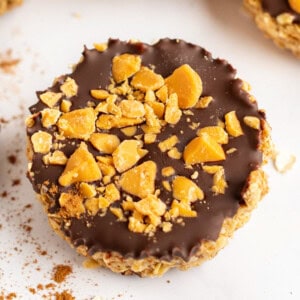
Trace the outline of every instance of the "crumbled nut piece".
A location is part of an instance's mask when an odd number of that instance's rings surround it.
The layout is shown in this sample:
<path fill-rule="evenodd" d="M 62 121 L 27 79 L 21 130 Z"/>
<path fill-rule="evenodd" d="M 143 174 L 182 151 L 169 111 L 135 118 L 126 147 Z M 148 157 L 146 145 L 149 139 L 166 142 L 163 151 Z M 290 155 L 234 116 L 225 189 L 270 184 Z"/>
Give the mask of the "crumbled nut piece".
<path fill-rule="evenodd" d="M 49 133 L 41 131 L 38 131 L 31 136 L 31 140 L 33 147 L 34 152 L 45 154 L 47 154 L 50 150 L 52 146 L 52 137 Z"/>
<path fill-rule="evenodd" d="M 106 212 L 107 208 L 110 206 L 111 202 L 108 198 L 101 196 L 98 198 L 98 202 L 99 210 L 100 208 L 102 212 Z"/>
<path fill-rule="evenodd" d="M 135 88 L 145 92 L 148 90 L 153 90 L 153 91 L 157 90 L 164 85 L 164 80 L 162 76 L 158 74 L 157 74 L 152 70 L 146 67 L 142 67 L 139 72 L 136 73 L 133 77 L 132 82 L 131 80 L 131 85 Z"/>
<path fill-rule="evenodd" d="M 164 232 L 166 233 L 171 231 L 172 229 L 172 225 L 173 227 L 172 223 L 168 222 L 163 222 L 161 226 L 163 231 Z"/>
<path fill-rule="evenodd" d="M 137 219 L 132 216 L 133 217 L 129 217 L 129 220 L 128 229 L 133 232 L 139 233 L 143 233 L 145 230 L 147 225 L 143 223 Z"/>
<path fill-rule="evenodd" d="M 176 93 L 178 97 L 178 104 L 181 109 L 185 109 L 193 107 L 197 103 L 200 96 L 202 92 L 202 82 L 200 77 L 189 65 L 185 64 L 175 70 L 165 81 L 166 85 L 168 88 L 169 94 Z"/>
<path fill-rule="evenodd" d="M 196 171 L 190 176 L 192 180 L 193 179 L 197 179 L 199 175 L 199 173 L 200 172 Z"/>
<path fill-rule="evenodd" d="M 274 165 L 277 171 L 281 173 L 285 173 L 286 172 L 292 168 L 296 161 L 296 157 L 293 155 L 283 152 L 276 152 L 273 159 Z"/>
<path fill-rule="evenodd" d="M 86 200 L 84 204 L 85 207 L 90 214 L 94 216 L 95 215 L 96 215 L 100 208 L 99 205 L 99 198 L 90 198 Z"/>
<path fill-rule="evenodd" d="M 134 100 L 123 100 L 120 104 L 119 106 L 121 110 L 123 116 L 130 118 L 136 118 L 143 117 L 145 114 L 145 110 L 144 106 L 140 101 Z"/>
<path fill-rule="evenodd" d="M 95 123 L 96 115 L 93 108 L 86 108 L 82 109 L 78 109 L 64 114 L 59 118 L 57 124 L 60 133 L 64 136 L 70 138 L 77 138 L 87 140 L 90 136 L 95 130 Z"/>
<path fill-rule="evenodd" d="M 107 48 L 108 47 L 107 43 L 94 43 L 94 47 L 97 51 L 102 52 L 104 52 Z"/>
<path fill-rule="evenodd" d="M 157 135 L 152 133 L 145 133 L 144 136 L 144 140 L 145 144 L 150 144 L 155 142 L 157 137 Z"/>
<path fill-rule="evenodd" d="M 110 154 L 114 152 L 117 148 L 119 146 L 120 142 L 119 138 L 116 135 L 104 133 L 92 133 L 89 140 L 95 148 L 101 152 L 108 154 Z"/>
<path fill-rule="evenodd" d="M 112 67 L 112 73 L 114 80 L 118 83 L 119 83 L 127 79 L 133 75 L 140 70 L 141 66 L 141 60 L 140 56 L 125 53 L 120 55 L 113 58 Z"/>
<path fill-rule="evenodd" d="M 158 146 L 161 151 L 161 152 L 165 152 L 169 150 L 175 146 L 179 141 L 177 136 L 175 135 L 172 136 L 163 141 L 158 144 Z"/>
<path fill-rule="evenodd" d="M 70 217 L 76 217 L 78 218 L 81 214 L 85 212 L 85 208 L 83 204 L 83 200 L 80 196 L 67 193 L 62 193 L 59 199 L 59 203 L 61 207 L 61 211 L 64 215 L 65 214 Z"/>
<path fill-rule="evenodd" d="M 225 192 L 225 189 L 228 187 L 225 177 L 224 167 L 216 165 L 212 165 L 214 166 L 203 166 L 203 170 L 209 174 L 213 174 L 213 185 L 211 190 L 213 191 L 215 195 L 222 194 L 226 193 Z"/>
<path fill-rule="evenodd" d="M 64 100 L 66 99 L 62 100 L 61 104 L 61 108 L 60 106 L 62 112 L 66 113 L 69 112 L 72 105 L 72 102 L 68 100 Z"/>
<path fill-rule="evenodd" d="M 225 160 L 225 154 L 223 148 L 211 137 L 207 133 L 203 133 L 198 137 L 193 139 L 185 148 L 183 155 L 186 164 L 191 165 L 199 163 L 216 161 Z"/>
<path fill-rule="evenodd" d="M 153 110 L 156 115 L 159 119 L 163 119 L 164 114 L 165 110 L 165 105 L 162 103 L 155 101 L 146 101 L 146 102 Z"/>
<path fill-rule="evenodd" d="M 155 185 L 155 181 L 157 168 L 155 162 L 151 161 L 147 161 L 137 166 L 122 174 L 119 182 L 121 187 L 124 191 L 128 193 L 136 196 L 140 198 L 144 198 L 148 195 L 154 193 Z"/>
<path fill-rule="evenodd" d="M 208 126 L 203 128 L 202 128 L 197 131 L 197 135 L 201 135 L 202 133 L 206 133 L 218 143 L 221 144 L 227 144 L 228 142 L 228 135 L 225 130 L 221 127 L 217 126 Z"/>
<path fill-rule="evenodd" d="M 162 86 L 156 93 L 156 95 L 161 102 L 166 103 L 166 102 L 168 98 L 168 89 L 166 85 Z"/>
<path fill-rule="evenodd" d="M 178 99 L 177 94 L 174 93 L 170 95 L 169 100 L 168 98 L 166 102 L 165 115 L 165 121 L 170 124 L 177 124 L 179 121 L 182 115 L 182 111 L 179 108 L 178 103 Z"/>
<path fill-rule="evenodd" d="M 227 150 L 226 153 L 227 154 L 231 154 L 237 151 L 237 148 L 231 148 Z"/>
<path fill-rule="evenodd" d="M 276 18 L 277 23 L 281 25 L 288 25 L 292 24 L 295 18 L 292 14 L 288 13 L 283 13 L 279 15 Z"/>
<path fill-rule="evenodd" d="M 252 116 L 245 116 L 243 119 L 244 123 L 248 126 L 254 129 L 259 130 L 260 128 L 260 119 L 256 117 Z"/>
<path fill-rule="evenodd" d="M 39 97 L 41 101 L 47 105 L 48 107 L 53 108 L 58 101 L 59 101 L 63 94 L 61 93 L 50 92 L 46 92 L 42 94 L 41 93 Z"/>
<path fill-rule="evenodd" d="M 289 0 L 290 7 L 297 13 L 300 14 L 300 1 L 298 0 Z"/>
<path fill-rule="evenodd" d="M 171 192 L 172 190 L 171 186 L 169 182 L 169 181 L 164 180 L 163 182 L 162 180 L 162 185 L 167 191 Z"/>
<path fill-rule="evenodd" d="M 106 102 L 102 102 L 98 104 L 95 109 L 95 112 L 98 113 L 100 112 L 108 114 L 108 103 Z"/>
<path fill-rule="evenodd" d="M 96 157 L 98 161 L 107 165 L 113 166 L 113 160 L 112 156 L 98 156 Z"/>
<path fill-rule="evenodd" d="M 107 105 L 107 109 L 108 113 L 112 114 L 118 117 L 121 117 L 122 113 L 120 107 L 115 104 L 116 99 L 117 101 L 117 96 L 115 95 L 110 95 L 107 99 L 106 101 Z"/>
<path fill-rule="evenodd" d="M 106 115 L 102 114 L 98 119 L 96 122 L 96 126 L 101 129 L 105 129 L 108 130 L 112 128 L 120 128 L 137 125 L 143 123 L 145 119 L 141 118 L 132 118 L 122 117 L 118 117 L 111 115 Z"/>
<path fill-rule="evenodd" d="M 161 218 L 164 214 L 166 210 L 166 206 L 164 202 L 163 202 L 155 195 L 147 195 L 146 197 L 137 202 L 129 202 L 127 206 L 122 205 L 124 209 L 127 208 L 133 211 L 132 215 L 129 219 L 129 223 L 128 227 L 130 231 L 142 233 L 143 232 L 149 234 L 153 233 L 156 229 L 156 227 L 162 223 Z"/>
<path fill-rule="evenodd" d="M 201 97 L 197 103 L 196 102 L 195 108 L 198 108 L 203 109 L 208 107 L 209 105 L 213 100 L 214 99 L 210 96 L 204 96 L 206 97 Z"/>
<path fill-rule="evenodd" d="M 70 157 L 64 170 L 62 174 L 59 178 L 59 183 L 63 186 L 67 186 L 76 182 L 83 182 L 81 181 L 89 182 L 93 181 L 100 180 L 102 176 L 99 168 L 92 154 L 89 152 L 86 144 L 82 142 L 78 148 L 74 152 Z"/>
<path fill-rule="evenodd" d="M 107 99 L 110 95 L 106 90 L 100 89 L 97 90 L 93 89 L 94 90 L 90 90 L 91 96 L 94 98 L 98 100 L 103 100 Z"/>
<path fill-rule="evenodd" d="M 67 77 L 65 81 L 61 86 L 60 89 L 65 95 L 65 96 L 69 98 L 70 97 L 76 96 L 78 91 L 78 87 L 74 79 Z"/>
<path fill-rule="evenodd" d="M 247 93 L 251 92 L 252 88 L 250 84 L 247 82 L 243 80 L 242 85 L 242 89 L 247 92 L 249 92 Z"/>
<path fill-rule="evenodd" d="M 56 124 L 57 121 L 61 114 L 61 112 L 60 111 L 56 109 L 47 108 L 43 110 L 42 109 L 41 115 L 42 113 L 42 123 L 43 127 L 47 128 L 51 126 Z"/>
<path fill-rule="evenodd" d="M 203 191 L 192 181 L 189 179 L 183 176 L 177 176 L 173 181 L 172 185 L 173 191 L 173 197 L 178 200 L 186 202 L 186 201 L 190 202 L 194 202 L 197 200 L 202 200 L 204 197 Z"/>
<path fill-rule="evenodd" d="M 110 211 L 117 217 L 118 221 L 125 221 L 126 219 L 121 208 L 111 207 L 110 206 Z"/>
<path fill-rule="evenodd" d="M 57 150 L 52 153 L 52 154 L 50 153 L 46 155 L 43 157 L 43 161 L 45 164 L 58 165 L 64 165 L 66 164 L 68 159 L 67 158 L 63 152 L 59 150 Z"/>
<path fill-rule="evenodd" d="M 121 132 L 124 134 L 129 137 L 131 137 L 135 135 L 137 131 L 137 127 L 135 126 L 131 126 L 129 127 L 123 128 L 122 127 Z"/>
<path fill-rule="evenodd" d="M 225 124 L 226 130 L 231 136 L 236 137 L 243 135 L 243 132 L 238 119 L 235 111 L 231 111 L 225 115 Z"/>
<path fill-rule="evenodd" d="M 170 158 L 177 159 L 181 159 L 182 155 L 182 153 L 175 147 L 174 147 L 170 149 L 167 153 Z"/>
<path fill-rule="evenodd" d="M 160 133 L 161 128 L 161 124 L 153 109 L 147 104 L 145 104 L 144 107 L 145 107 L 145 111 L 146 123 L 148 126 L 149 132 L 144 132 L 147 133 Z"/>
<path fill-rule="evenodd" d="M 96 191 L 95 187 L 93 185 L 83 182 L 81 182 L 80 185 L 79 190 L 81 195 L 86 198 L 90 198 L 95 197 L 97 192 Z"/>
<path fill-rule="evenodd" d="M 145 100 L 147 103 L 156 101 L 156 99 L 155 94 L 153 90 L 147 90 L 145 94 Z"/>
<path fill-rule="evenodd" d="M 190 202 L 185 202 L 181 201 L 173 200 L 171 206 L 171 208 L 168 213 L 169 213 L 170 217 L 174 219 L 180 216 L 183 217 L 195 217 L 197 216 L 197 212 L 193 210 L 192 210 Z"/>
<path fill-rule="evenodd" d="M 113 183 L 109 184 L 108 184 L 105 189 L 105 198 L 109 200 L 111 204 L 113 202 L 120 200 L 120 193 L 115 184 Z"/>
<path fill-rule="evenodd" d="M 143 144 L 141 141 L 133 140 L 124 140 L 116 149 L 113 153 L 112 155 L 115 168 L 121 173 L 127 170 L 132 167 L 143 157 L 148 153 L 148 150 L 142 149 Z"/>
<path fill-rule="evenodd" d="M 175 171 L 173 167 L 169 166 L 168 167 L 164 167 L 161 172 L 164 177 L 167 177 L 171 176 L 175 174 Z"/>

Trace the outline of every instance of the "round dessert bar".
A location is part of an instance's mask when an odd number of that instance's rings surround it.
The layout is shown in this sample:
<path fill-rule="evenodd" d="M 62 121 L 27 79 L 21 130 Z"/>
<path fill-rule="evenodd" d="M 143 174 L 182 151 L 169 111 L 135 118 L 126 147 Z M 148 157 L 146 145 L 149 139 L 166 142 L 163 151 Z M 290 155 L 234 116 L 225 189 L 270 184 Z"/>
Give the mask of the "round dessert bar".
<path fill-rule="evenodd" d="M 7 11 L 18 5 L 21 5 L 23 1 L 24 0 L 0 0 L 0 15 L 3 14 Z"/>
<path fill-rule="evenodd" d="M 246 8 L 252 15 L 258 27 L 281 48 L 285 48 L 289 50 L 300 59 L 300 0 L 244 0 L 244 4 Z"/>
<path fill-rule="evenodd" d="M 40 200 L 44 206 L 53 229 L 82 254 L 117 273 L 145 276 L 159 276 L 171 268 L 187 269 L 215 256 L 236 229 L 245 223 L 258 202 L 268 190 L 266 177 L 261 167 L 271 153 L 269 129 L 264 112 L 258 110 L 254 97 L 249 94 L 249 85 L 237 78 L 235 69 L 224 60 L 213 59 L 210 53 L 198 46 L 179 40 L 162 39 L 153 45 L 136 42 L 125 42 L 110 39 L 107 44 L 95 44 L 95 49 L 84 49 L 83 56 L 72 73 L 57 78 L 51 88 L 37 93 L 39 101 L 30 108 L 31 115 L 26 120 L 28 140 L 28 176 Z"/>

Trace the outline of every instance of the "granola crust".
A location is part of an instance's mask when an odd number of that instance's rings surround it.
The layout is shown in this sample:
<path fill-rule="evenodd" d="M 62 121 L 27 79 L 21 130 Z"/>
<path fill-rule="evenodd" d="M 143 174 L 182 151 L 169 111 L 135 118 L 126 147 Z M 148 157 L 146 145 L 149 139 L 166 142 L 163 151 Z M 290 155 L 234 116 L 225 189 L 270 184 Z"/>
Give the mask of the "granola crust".
<path fill-rule="evenodd" d="M 13 8 L 16 6 L 21 5 L 23 1 L 24 0 L 0 0 L 0 15 L 4 14 L 4 13 Z"/>
<path fill-rule="evenodd" d="M 277 46 L 290 50 L 296 57 L 300 58 L 300 25 L 291 22 L 288 16 L 281 15 L 276 18 L 272 17 L 269 13 L 265 12 L 262 7 L 262 0 L 244 0 L 244 6 L 250 13 L 254 19 L 258 27 L 264 32 L 266 36 L 272 39 Z"/>

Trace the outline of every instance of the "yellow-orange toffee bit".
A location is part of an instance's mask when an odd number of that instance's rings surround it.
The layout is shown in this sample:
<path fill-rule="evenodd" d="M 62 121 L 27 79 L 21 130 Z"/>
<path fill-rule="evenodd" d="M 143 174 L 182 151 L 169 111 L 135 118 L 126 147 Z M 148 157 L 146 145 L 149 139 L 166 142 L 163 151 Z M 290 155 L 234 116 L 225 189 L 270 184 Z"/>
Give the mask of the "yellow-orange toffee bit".
<path fill-rule="evenodd" d="M 50 150 L 52 146 L 52 137 L 49 133 L 42 131 L 38 131 L 31 136 L 31 140 L 33 147 L 34 152 L 45 154 L 47 154 Z"/>
<path fill-rule="evenodd" d="M 243 119 L 244 123 L 248 126 L 254 129 L 259 130 L 260 128 L 260 119 L 256 117 L 252 116 L 245 116 Z"/>
<path fill-rule="evenodd" d="M 239 121 L 236 115 L 236 113 L 235 111 L 231 111 L 225 115 L 225 124 L 226 130 L 231 136 L 236 137 L 243 135 L 243 132 Z"/>
<path fill-rule="evenodd" d="M 63 94 L 61 93 L 48 92 L 50 91 L 43 93 L 39 95 L 40 100 L 48 106 L 48 107 L 53 108 L 60 99 L 61 98 Z"/>
<path fill-rule="evenodd" d="M 140 56 L 125 53 L 118 56 L 115 56 L 113 59 L 112 69 L 112 73 L 114 80 L 118 83 L 123 81 L 130 77 L 140 70 L 141 66 L 141 60 Z"/>
<path fill-rule="evenodd" d="M 64 114 L 59 118 L 57 124 L 60 133 L 64 136 L 70 138 L 75 138 L 87 140 L 90 136 L 95 130 L 95 123 L 96 115 L 93 108 L 86 108 L 82 109 L 78 109 Z"/>
<path fill-rule="evenodd" d="M 195 138 L 185 147 L 183 155 L 184 160 L 187 165 L 191 165 L 199 163 L 225 160 L 225 154 L 222 146 L 217 143 L 211 136 L 206 133 L 201 133 L 200 136 Z"/>
<path fill-rule="evenodd" d="M 228 187 L 227 183 L 225 179 L 225 175 L 224 168 L 223 166 L 213 165 L 214 166 L 209 166 L 205 165 L 207 166 L 202 166 L 203 170 L 209 174 L 213 174 L 213 185 L 211 189 L 214 193 L 216 195 L 225 193 L 225 189 Z"/>
<path fill-rule="evenodd" d="M 116 149 L 112 154 L 115 168 L 121 173 L 127 170 L 132 167 L 143 157 L 148 153 L 148 150 L 142 149 L 143 144 L 141 141 L 133 140 L 124 140 Z"/>
<path fill-rule="evenodd" d="M 298 0 L 288 0 L 289 2 L 290 7 L 297 13 L 300 14 L 300 1 Z"/>
<path fill-rule="evenodd" d="M 63 92 L 65 96 L 69 98 L 77 95 L 78 89 L 78 87 L 74 79 L 67 77 L 65 81 L 61 86 L 60 88 L 61 92 Z"/>
<path fill-rule="evenodd" d="M 189 65 L 185 64 L 175 70 L 165 81 L 167 87 L 169 92 L 169 94 L 176 93 L 178 97 L 178 104 L 181 109 L 185 109 L 193 107 L 197 103 L 199 98 L 202 93 L 202 82 L 200 77 L 197 72 L 195 72 Z"/>
<path fill-rule="evenodd" d="M 147 161 L 123 173 L 119 181 L 120 187 L 126 192 L 130 194 L 138 197 L 142 199 L 143 198 L 150 194 L 153 194 L 155 189 L 155 181 L 157 169 L 155 162 L 151 161 Z"/>
<path fill-rule="evenodd" d="M 63 186 L 67 186 L 74 183 L 79 182 L 90 182 L 100 180 L 102 176 L 99 168 L 93 156 L 89 151 L 86 144 L 82 142 L 79 147 L 70 157 L 67 162 L 65 169 L 62 174 L 59 178 L 59 183 Z"/>

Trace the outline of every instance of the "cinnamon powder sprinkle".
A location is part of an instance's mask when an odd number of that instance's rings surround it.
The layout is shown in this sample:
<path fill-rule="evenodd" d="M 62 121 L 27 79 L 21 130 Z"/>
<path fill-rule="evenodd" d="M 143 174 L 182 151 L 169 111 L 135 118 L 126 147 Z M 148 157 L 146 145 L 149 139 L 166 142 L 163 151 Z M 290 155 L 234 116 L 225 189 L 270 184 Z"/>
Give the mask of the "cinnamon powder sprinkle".
<path fill-rule="evenodd" d="M 72 267 L 67 265 L 58 265 L 53 268 L 53 278 L 52 278 L 55 282 L 60 283 L 64 281 L 68 275 L 72 273 Z M 64 299 L 63 297 L 62 299 Z"/>

